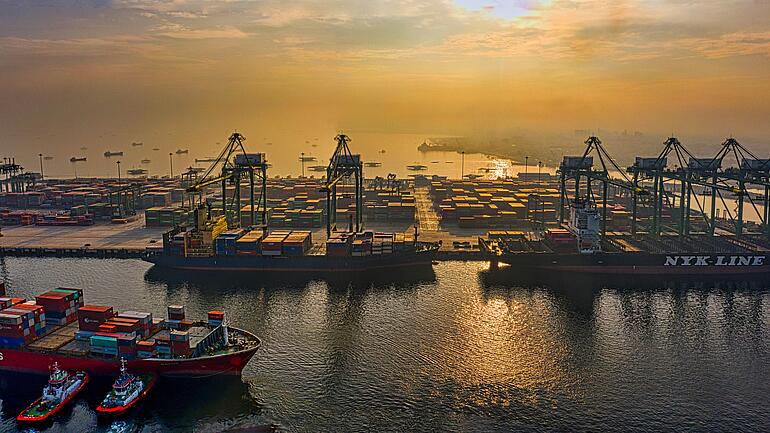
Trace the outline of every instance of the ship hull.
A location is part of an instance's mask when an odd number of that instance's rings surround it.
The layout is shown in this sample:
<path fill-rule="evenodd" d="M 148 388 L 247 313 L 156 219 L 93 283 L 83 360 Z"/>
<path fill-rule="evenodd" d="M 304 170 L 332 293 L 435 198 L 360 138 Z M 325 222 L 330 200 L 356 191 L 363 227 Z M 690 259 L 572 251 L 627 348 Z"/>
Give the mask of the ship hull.
<path fill-rule="evenodd" d="M 201 378 L 219 375 L 239 375 L 247 363 L 254 355 L 262 344 L 258 344 L 253 347 L 235 352 L 211 356 L 182 359 L 166 359 L 152 358 L 127 360 L 127 368 L 131 371 L 137 373 L 155 373 L 162 376 L 175 376 L 191 378 Z M 121 363 L 119 359 L 70 356 L 61 353 L 51 352 L 40 352 L 22 349 L 0 348 L 0 370 L 5 371 L 39 374 L 48 374 L 50 365 L 56 361 L 61 368 L 67 370 L 81 370 L 95 376 L 114 376 L 120 373 Z M 236 330 L 243 333 L 247 331 Z"/>
<path fill-rule="evenodd" d="M 751 254 L 708 253 L 702 254 L 686 253 L 670 254 L 624 253 L 571 254 L 549 253 L 509 253 L 496 256 L 490 256 L 490 260 L 508 264 L 514 269 L 531 270 L 543 272 L 559 272 L 581 274 L 608 275 L 636 275 L 659 276 L 675 275 L 686 276 L 723 275 L 757 275 L 770 274 L 770 256 L 761 253 Z"/>
<path fill-rule="evenodd" d="M 353 257 L 343 257 L 319 255 L 291 256 L 226 256 L 204 257 L 188 257 L 174 256 L 159 254 L 147 255 L 142 259 L 161 267 L 184 270 L 209 271 L 233 271 L 266 273 L 275 272 L 295 272 L 334 273 L 357 272 L 417 267 L 430 267 L 436 256 L 437 248 L 414 252 L 398 252 L 390 254 Z"/>

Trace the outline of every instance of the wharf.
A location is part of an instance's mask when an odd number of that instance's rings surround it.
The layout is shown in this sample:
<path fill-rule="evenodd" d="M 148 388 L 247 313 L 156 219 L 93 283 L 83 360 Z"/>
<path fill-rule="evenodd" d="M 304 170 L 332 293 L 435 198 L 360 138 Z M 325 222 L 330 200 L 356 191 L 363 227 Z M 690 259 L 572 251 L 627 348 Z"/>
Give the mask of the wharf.
<path fill-rule="evenodd" d="M 0 239 L 0 256 L 43 257 L 139 258 L 147 247 L 153 245 L 161 245 L 163 232 L 169 229 L 157 227 L 146 228 L 141 219 L 125 224 L 113 224 L 101 223 L 85 227 L 15 226 L 3 227 Z M 484 260 L 477 245 L 479 235 L 470 231 L 455 233 L 437 230 L 420 230 L 420 241 L 443 242 L 436 259 L 443 261 L 465 260 L 469 261 Z M 393 230 L 409 232 L 408 224 L 398 227 L 379 224 L 370 229 L 377 230 Z M 313 239 L 316 244 L 325 242 L 325 229 L 317 229 L 313 231 Z"/>
<path fill-rule="evenodd" d="M 0 239 L 0 256 L 37 256 L 70 257 L 127 258 L 139 257 L 148 245 L 161 242 L 164 228 L 144 228 L 142 219 L 123 224 L 108 224 L 102 223 L 84 227 L 29 226 L 17 226 L 3 227 Z"/>

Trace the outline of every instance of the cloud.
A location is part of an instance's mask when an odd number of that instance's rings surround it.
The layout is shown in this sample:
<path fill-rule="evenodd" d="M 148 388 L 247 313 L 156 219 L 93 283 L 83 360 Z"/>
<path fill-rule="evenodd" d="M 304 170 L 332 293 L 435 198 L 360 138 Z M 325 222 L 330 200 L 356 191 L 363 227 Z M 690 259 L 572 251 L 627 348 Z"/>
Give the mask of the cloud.
<path fill-rule="evenodd" d="M 161 31 L 157 33 L 157 35 L 171 38 L 180 39 L 198 40 L 205 39 L 238 39 L 247 38 L 249 34 L 233 26 L 225 26 L 214 28 L 190 28 L 179 25 L 167 25 L 160 28 Z"/>

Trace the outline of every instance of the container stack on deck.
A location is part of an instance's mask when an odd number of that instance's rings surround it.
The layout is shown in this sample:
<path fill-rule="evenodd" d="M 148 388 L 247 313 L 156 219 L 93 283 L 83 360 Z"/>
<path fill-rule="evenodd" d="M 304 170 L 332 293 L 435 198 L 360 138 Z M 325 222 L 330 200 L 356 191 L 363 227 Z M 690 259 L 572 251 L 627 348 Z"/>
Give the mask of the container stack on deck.
<path fill-rule="evenodd" d="M 32 341 L 45 333 L 47 324 L 44 307 L 26 302 L 22 299 L 18 298 L 0 298 L 0 304 L 3 308 L 0 312 L 0 345 L 7 347 L 20 347 Z"/>
<path fill-rule="evenodd" d="M 83 304 L 83 291 L 80 289 L 75 289 L 59 288 L 42 294 L 35 297 L 36 303 L 44 307 L 46 314 L 47 323 L 54 325 L 62 325 L 73 322 L 77 320 L 77 311 Z"/>

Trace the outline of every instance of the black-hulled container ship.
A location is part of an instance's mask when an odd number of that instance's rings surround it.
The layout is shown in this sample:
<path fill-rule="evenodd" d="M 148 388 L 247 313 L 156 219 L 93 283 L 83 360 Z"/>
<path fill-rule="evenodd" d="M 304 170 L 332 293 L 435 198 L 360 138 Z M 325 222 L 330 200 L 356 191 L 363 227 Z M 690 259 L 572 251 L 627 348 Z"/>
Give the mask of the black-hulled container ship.
<path fill-rule="evenodd" d="M 137 374 L 152 373 L 166 376 L 201 377 L 225 374 L 239 374 L 261 345 L 260 339 L 248 331 L 228 326 L 223 311 L 209 311 L 207 322 L 186 320 L 184 306 L 168 306 L 168 318 L 153 318 L 151 313 L 136 311 L 115 311 L 112 307 L 84 304 L 82 289 L 55 289 L 35 297 L 34 302 L 18 298 L 0 297 L 0 370 L 30 373 L 47 374 L 53 362 L 65 370 L 83 371 L 96 376 L 115 375 L 120 371 L 122 358 L 128 368 Z"/>
<path fill-rule="evenodd" d="M 595 207 L 588 203 L 580 202 L 572 205 L 569 223 L 566 228 L 554 228 L 546 230 L 542 238 L 535 239 L 528 233 L 505 231 L 491 231 L 486 238 L 479 239 L 480 248 L 494 265 L 500 263 L 510 265 L 511 269 L 544 273 L 562 272 L 566 275 L 583 274 L 605 275 L 688 276 L 722 275 L 744 276 L 770 274 L 770 253 L 762 241 L 750 237 L 718 236 L 714 237 L 694 236 L 601 236 L 599 215 Z"/>
<path fill-rule="evenodd" d="M 332 232 L 324 244 L 313 244 L 311 232 L 306 230 L 275 230 L 268 232 L 264 228 L 227 230 L 225 218 L 211 219 L 195 212 L 196 225 L 191 231 L 181 226 L 164 234 L 162 247 L 148 247 L 143 259 L 156 265 L 175 269 L 209 271 L 282 272 L 338 273 L 356 272 L 431 266 L 440 246 L 438 243 L 420 242 L 413 236 L 404 233 L 352 232 Z"/>

